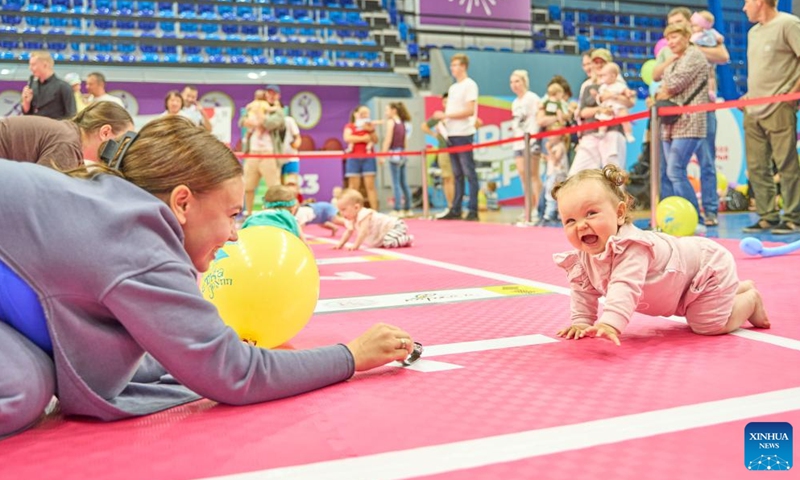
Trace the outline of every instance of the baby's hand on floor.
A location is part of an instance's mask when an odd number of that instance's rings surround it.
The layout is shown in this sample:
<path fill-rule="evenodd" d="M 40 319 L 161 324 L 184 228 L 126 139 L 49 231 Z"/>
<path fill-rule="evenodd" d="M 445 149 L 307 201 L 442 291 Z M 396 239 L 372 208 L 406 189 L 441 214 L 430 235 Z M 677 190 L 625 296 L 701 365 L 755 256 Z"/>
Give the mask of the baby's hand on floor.
<path fill-rule="evenodd" d="M 620 346 L 619 333 L 616 328 L 610 325 L 603 323 L 595 323 L 595 325 L 586 328 L 583 334 L 594 337 L 606 337 L 613 342 L 618 346 Z"/>
<path fill-rule="evenodd" d="M 575 324 L 577 325 L 572 325 L 557 332 L 557 336 L 563 337 L 567 339 L 577 339 L 582 338 L 585 334 L 585 330 L 591 326 L 587 324 Z"/>

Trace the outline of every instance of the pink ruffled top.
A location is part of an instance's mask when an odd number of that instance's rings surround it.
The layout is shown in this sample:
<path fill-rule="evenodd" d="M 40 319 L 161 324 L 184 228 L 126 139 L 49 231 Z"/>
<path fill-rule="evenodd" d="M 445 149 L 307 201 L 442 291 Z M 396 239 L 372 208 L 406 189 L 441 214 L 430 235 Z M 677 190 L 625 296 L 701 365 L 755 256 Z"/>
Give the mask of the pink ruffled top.
<path fill-rule="evenodd" d="M 598 321 L 611 325 L 622 333 L 635 311 L 651 315 L 683 315 L 684 297 L 701 267 L 703 252 L 710 247 L 709 240 L 697 237 L 676 238 L 665 234 L 641 230 L 630 224 L 621 226 L 616 236 L 609 237 L 604 252 L 594 255 L 576 250 L 553 255 L 554 260 L 558 266 L 566 270 L 571 289 L 571 312 L 572 323 L 594 324 L 598 319 L 598 306 L 600 297 L 606 296 L 604 310 Z"/>

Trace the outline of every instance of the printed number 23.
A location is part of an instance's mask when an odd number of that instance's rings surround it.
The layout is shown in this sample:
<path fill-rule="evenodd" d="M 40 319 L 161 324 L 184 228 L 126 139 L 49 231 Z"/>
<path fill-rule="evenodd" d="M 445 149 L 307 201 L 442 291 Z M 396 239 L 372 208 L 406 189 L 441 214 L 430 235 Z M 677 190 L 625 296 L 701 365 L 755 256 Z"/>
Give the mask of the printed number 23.
<path fill-rule="evenodd" d="M 318 193 L 320 189 L 319 182 L 318 184 L 319 175 L 310 173 L 301 175 L 300 188 L 301 193 L 305 195 L 312 195 Z"/>

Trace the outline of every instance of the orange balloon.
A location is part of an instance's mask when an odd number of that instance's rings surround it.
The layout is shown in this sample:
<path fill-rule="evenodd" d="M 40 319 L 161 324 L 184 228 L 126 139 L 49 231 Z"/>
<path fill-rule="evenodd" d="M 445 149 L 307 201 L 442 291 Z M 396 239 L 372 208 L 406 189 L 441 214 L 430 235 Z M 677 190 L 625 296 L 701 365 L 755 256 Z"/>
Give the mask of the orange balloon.
<path fill-rule="evenodd" d="M 696 177 L 689 176 L 688 178 L 695 192 L 696 193 L 700 193 L 701 188 L 700 179 Z"/>

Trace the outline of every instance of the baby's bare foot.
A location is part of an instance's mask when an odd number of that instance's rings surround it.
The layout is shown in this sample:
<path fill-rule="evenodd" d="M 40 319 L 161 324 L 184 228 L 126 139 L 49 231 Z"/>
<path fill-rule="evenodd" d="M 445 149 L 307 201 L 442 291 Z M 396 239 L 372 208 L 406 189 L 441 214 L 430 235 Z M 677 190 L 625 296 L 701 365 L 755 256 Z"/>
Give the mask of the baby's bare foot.
<path fill-rule="evenodd" d="M 769 329 L 771 325 L 768 319 L 763 303 L 760 293 L 754 289 L 752 291 L 754 295 L 755 299 L 755 308 L 753 313 L 748 320 L 754 327 L 760 328 Z"/>

